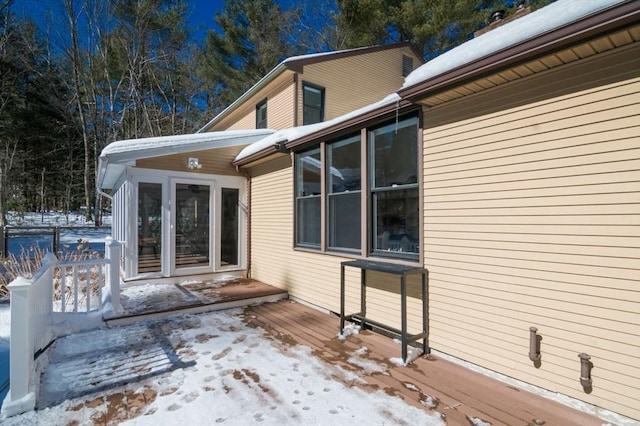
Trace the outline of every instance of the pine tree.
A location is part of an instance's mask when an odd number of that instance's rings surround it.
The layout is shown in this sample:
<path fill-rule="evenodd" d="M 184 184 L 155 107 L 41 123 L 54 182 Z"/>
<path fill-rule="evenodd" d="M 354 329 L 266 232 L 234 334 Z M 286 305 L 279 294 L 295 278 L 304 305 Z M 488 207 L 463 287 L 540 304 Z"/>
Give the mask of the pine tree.
<path fill-rule="evenodd" d="M 337 0 L 337 11 L 334 18 L 342 47 L 347 48 L 401 41 L 411 41 L 421 50 L 427 59 L 438 55 L 473 37 L 473 32 L 485 25 L 491 12 L 497 9 L 505 9 L 507 14 L 512 13 L 522 1 L 508 0 Z M 530 5 L 532 9 L 538 9 L 553 0 L 530 0 L 524 3 Z"/>
<path fill-rule="evenodd" d="M 221 13 L 216 14 L 215 21 L 221 32 L 209 30 L 206 42 L 199 59 L 199 74 L 207 88 L 209 109 L 214 113 L 227 106 L 236 99 L 283 59 L 302 52 L 304 48 L 297 43 L 293 30 L 298 16 L 296 10 L 282 10 L 278 4 L 271 0 L 227 0 Z"/>

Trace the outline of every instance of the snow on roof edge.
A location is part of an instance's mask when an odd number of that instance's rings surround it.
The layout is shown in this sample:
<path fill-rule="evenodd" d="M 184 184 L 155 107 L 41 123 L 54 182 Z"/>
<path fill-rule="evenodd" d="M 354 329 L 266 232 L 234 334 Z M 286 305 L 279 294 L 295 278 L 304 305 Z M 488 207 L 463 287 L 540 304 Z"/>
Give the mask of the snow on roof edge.
<path fill-rule="evenodd" d="M 389 46 L 395 46 L 403 43 L 401 42 L 385 45 L 385 44 L 338 50 L 336 51 L 320 52 L 289 57 L 286 58 L 279 63 L 257 82 L 252 86 L 237 99 L 215 116 L 195 133 L 201 133 L 206 132 L 206 129 L 221 119 L 261 88 L 286 69 L 288 64 L 297 61 L 326 56 L 330 56 L 363 50 Z"/>
<path fill-rule="evenodd" d="M 400 98 L 396 93 L 392 93 L 378 102 L 370 104 L 346 114 L 327 121 L 322 122 L 309 125 L 289 128 L 277 131 L 270 135 L 245 147 L 236 157 L 234 161 L 236 162 L 240 161 L 274 145 L 281 142 L 289 142 L 314 133 L 375 110 L 400 100 Z"/>
<path fill-rule="evenodd" d="M 231 140 L 263 135 L 266 136 L 274 133 L 274 130 L 266 129 L 255 129 L 253 130 L 241 130 L 231 131 L 209 132 L 190 134 L 153 137 L 124 140 L 113 142 L 105 147 L 101 152 L 100 157 L 106 157 L 114 154 L 118 154 L 128 152 L 136 152 L 154 149 L 171 148 L 180 146 Z"/>
<path fill-rule="evenodd" d="M 627 2 L 628 0 L 559 0 L 542 8 L 485 33 L 462 44 L 438 56 L 419 67 L 407 76 L 401 90 L 418 84 L 447 72 L 488 56 L 566 25 L 613 6 Z"/>

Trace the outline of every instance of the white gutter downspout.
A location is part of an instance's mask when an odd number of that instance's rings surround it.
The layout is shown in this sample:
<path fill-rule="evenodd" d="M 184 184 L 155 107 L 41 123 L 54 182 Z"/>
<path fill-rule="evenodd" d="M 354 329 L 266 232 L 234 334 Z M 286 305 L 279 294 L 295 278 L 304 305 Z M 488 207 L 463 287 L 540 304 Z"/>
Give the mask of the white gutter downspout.
<path fill-rule="evenodd" d="M 108 194 L 104 192 L 98 187 L 96 187 L 96 190 L 98 194 L 110 200 L 111 201 L 113 201 L 113 196 Z"/>
<path fill-rule="evenodd" d="M 250 175 L 246 172 L 241 171 L 239 166 L 236 166 L 236 171 L 240 174 L 246 178 L 247 184 L 246 186 L 247 190 L 247 201 L 246 205 L 239 204 L 240 206 L 245 212 L 247 217 L 246 224 L 247 222 L 246 237 L 246 278 L 249 279 L 251 278 L 251 213 L 251 182 Z"/>

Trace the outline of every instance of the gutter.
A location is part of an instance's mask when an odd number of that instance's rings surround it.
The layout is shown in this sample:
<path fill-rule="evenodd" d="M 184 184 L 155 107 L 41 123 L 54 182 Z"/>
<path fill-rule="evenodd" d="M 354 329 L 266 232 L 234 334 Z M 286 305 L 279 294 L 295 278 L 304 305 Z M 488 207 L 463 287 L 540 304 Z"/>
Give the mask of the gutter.
<path fill-rule="evenodd" d="M 506 69 L 536 59 L 597 37 L 615 30 L 636 24 L 640 21 L 640 3 L 633 1 L 613 7 L 546 33 L 519 44 L 509 47 L 485 57 L 406 88 L 400 89 L 397 93 L 404 100 L 415 101 L 426 96 L 452 88 L 492 74 L 502 69 Z"/>
<path fill-rule="evenodd" d="M 237 169 L 246 165 L 253 162 L 269 156 L 275 154 L 279 152 L 277 145 L 274 144 L 262 150 L 258 151 L 239 160 L 235 160 L 231 163 Z"/>
<path fill-rule="evenodd" d="M 113 196 L 108 194 L 104 192 L 98 187 L 96 187 L 96 190 L 98 194 L 110 200 L 111 201 L 113 201 Z"/>
<path fill-rule="evenodd" d="M 409 100 L 401 99 L 399 101 L 385 105 L 374 110 L 369 111 L 363 114 L 346 120 L 309 135 L 285 143 L 285 147 L 288 149 L 300 148 L 305 145 L 313 143 L 320 139 L 330 136 L 332 138 L 340 137 L 342 133 L 348 133 L 354 131 L 354 127 L 365 125 L 369 122 L 377 120 L 382 117 L 398 113 L 402 114 L 409 112 L 413 109 L 420 109 L 420 106 L 416 105 Z"/>
<path fill-rule="evenodd" d="M 320 139 L 337 137 L 367 123 L 393 113 L 408 112 L 413 108 L 421 108 L 417 101 L 422 98 L 478 79 L 525 62 L 536 59 L 622 28 L 638 24 L 640 20 L 640 1 L 630 1 L 609 8 L 580 20 L 555 29 L 526 41 L 491 54 L 483 58 L 442 73 L 412 86 L 400 89 L 396 93 L 401 98 L 398 102 L 382 106 L 305 136 L 287 142 L 283 145 L 288 149 L 299 149 Z M 237 168 L 274 154 L 278 152 L 275 146 L 260 151 L 233 163 Z"/>

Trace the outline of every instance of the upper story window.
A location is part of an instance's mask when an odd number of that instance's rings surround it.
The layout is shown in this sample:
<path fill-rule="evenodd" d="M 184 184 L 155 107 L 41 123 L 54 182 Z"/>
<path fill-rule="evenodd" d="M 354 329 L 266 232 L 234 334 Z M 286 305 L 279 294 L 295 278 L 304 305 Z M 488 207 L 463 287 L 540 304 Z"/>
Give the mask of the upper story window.
<path fill-rule="evenodd" d="M 407 77 L 413 70 L 414 69 L 414 65 L 413 58 L 409 56 L 405 55 L 403 55 L 402 60 L 402 75 L 403 77 Z"/>
<path fill-rule="evenodd" d="M 312 124 L 324 121 L 324 105 L 325 89 L 305 83 L 303 83 L 303 125 Z"/>
<path fill-rule="evenodd" d="M 267 128 L 267 102 L 265 99 L 264 101 L 257 105 L 256 108 L 256 129 Z"/>
<path fill-rule="evenodd" d="M 417 260 L 420 252 L 420 202 L 418 176 L 419 152 L 419 121 L 416 115 L 383 126 L 372 128 L 367 132 L 366 148 L 361 146 L 365 142 L 360 135 L 344 138 L 295 155 L 296 197 L 296 246 L 316 249 L 358 253 L 366 256 L 391 257 Z M 366 191 L 363 191 L 363 182 L 367 182 Z"/>

